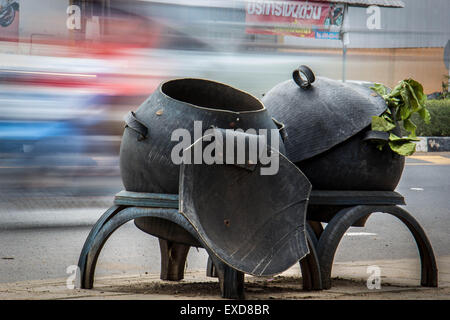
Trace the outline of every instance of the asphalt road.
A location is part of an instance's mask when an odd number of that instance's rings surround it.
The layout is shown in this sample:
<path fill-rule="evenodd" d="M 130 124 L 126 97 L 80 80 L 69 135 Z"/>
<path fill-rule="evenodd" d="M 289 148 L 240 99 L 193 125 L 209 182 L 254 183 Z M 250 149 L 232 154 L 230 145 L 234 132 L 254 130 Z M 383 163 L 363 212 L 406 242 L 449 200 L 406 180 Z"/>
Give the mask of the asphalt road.
<path fill-rule="evenodd" d="M 97 220 L 106 208 L 102 207 L 91 208 L 87 207 L 60 209 L 56 208 L 28 209 L 18 206 L 16 210 L 10 207 L 0 207 L 0 282 L 8 282 L 67 277 L 66 269 L 71 265 L 76 265 L 80 251 L 93 223 Z M 424 154 L 408 159 L 403 176 L 397 191 L 404 195 L 407 203 L 406 209 L 419 221 L 430 239 L 439 262 L 439 257 L 450 255 L 450 239 L 448 230 L 450 230 L 450 153 L 442 154 Z M 404 226 L 394 218 L 384 214 L 374 214 L 364 228 L 351 228 L 341 243 L 336 256 L 336 261 L 362 261 L 386 259 L 418 258 L 417 250 L 412 237 Z M 115 232 L 107 242 L 99 258 L 95 276 L 160 272 L 160 259 L 157 239 L 138 230 L 133 223 L 128 223 Z M 204 250 L 191 248 L 188 258 L 188 270 L 205 269 L 207 256 Z M 446 266 L 439 266 L 441 272 L 450 272 Z M 101 185 L 101 180 L 96 182 Z"/>

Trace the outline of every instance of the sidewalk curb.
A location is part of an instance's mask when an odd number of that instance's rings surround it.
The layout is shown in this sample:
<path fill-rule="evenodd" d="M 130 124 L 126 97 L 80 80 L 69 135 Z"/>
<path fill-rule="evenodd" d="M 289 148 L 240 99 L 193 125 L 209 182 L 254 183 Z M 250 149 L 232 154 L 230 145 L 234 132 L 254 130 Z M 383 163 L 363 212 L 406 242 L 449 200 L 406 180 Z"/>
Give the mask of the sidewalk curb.
<path fill-rule="evenodd" d="M 416 151 L 419 152 L 446 152 L 450 151 L 450 137 L 419 137 L 417 138 L 421 140 L 416 143 Z"/>
<path fill-rule="evenodd" d="M 303 291 L 300 268 L 298 264 L 281 274 L 273 277 L 261 277 L 245 276 L 245 295 L 248 300 L 272 299 L 319 300 L 410 300 L 437 299 L 450 300 L 450 279 L 448 274 L 443 273 L 438 288 L 428 288 L 420 286 L 420 267 L 415 259 L 399 259 L 395 260 L 354 261 L 335 263 L 334 270 L 333 285 L 331 289 L 319 291 Z M 221 300 L 218 279 L 205 276 L 205 270 L 186 271 L 184 280 L 177 282 L 160 280 L 158 273 L 134 275 L 113 275 L 95 278 L 94 289 L 67 289 L 67 279 L 54 279 L 25 281 L 12 283 L 0 283 L 0 300 L 13 300 L 17 299 L 36 300 L 46 299 L 55 300 L 75 299 L 118 300 Z M 366 268 L 370 265 L 379 265 L 382 269 L 382 282 L 380 289 L 372 290 L 367 287 L 368 276 Z M 440 257 L 441 266 L 449 264 L 450 257 Z"/>

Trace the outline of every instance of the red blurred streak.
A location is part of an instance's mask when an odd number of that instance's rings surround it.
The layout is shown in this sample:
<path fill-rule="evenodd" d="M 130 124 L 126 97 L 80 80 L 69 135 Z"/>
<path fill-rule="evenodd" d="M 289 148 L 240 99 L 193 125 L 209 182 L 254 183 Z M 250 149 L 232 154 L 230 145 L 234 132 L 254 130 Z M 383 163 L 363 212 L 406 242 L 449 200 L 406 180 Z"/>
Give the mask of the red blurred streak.
<path fill-rule="evenodd" d="M 77 76 L 76 78 L 52 76 L 53 77 L 41 77 L 37 76 L 27 77 L 11 77 L 1 82 L 4 83 L 28 86 L 43 86 L 65 88 L 80 88 L 93 89 L 102 92 L 108 92 L 114 95 L 136 95 L 149 93 L 155 90 L 161 81 L 162 78 L 150 76 L 128 75 L 119 74 L 117 75 L 100 76 L 94 79 L 81 79 Z"/>
<path fill-rule="evenodd" d="M 24 38 L 18 39 L 18 42 L 23 43 L 28 43 L 31 45 L 47 45 L 59 47 L 63 47 L 69 51 L 64 50 L 61 52 L 56 51 L 52 54 L 53 56 L 76 57 L 98 57 L 102 58 L 115 57 L 119 56 L 120 57 L 126 56 L 125 52 L 135 49 L 150 48 L 154 47 L 156 43 L 156 40 L 151 42 L 143 43 L 126 43 L 107 41 L 104 38 L 98 41 L 88 40 L 75 40 L 51 37 L 47 38 L 42 38 L 36 39 Z"/>
<path fill-rule="evenodd" d="M 86 18 L 82 30 L 71 30 L 66 37 L 56 36 L 49 34 L 32 34 L 27 37 L 21 37 L 18 33 L 15 37 L 9 36 L 0 37 L 0 41 L 29 44 L 30 46 L 37 45 L 42 45 L 59 46 L 70 50 L 57 51 L 51 54 L 54 56 L 75 57 L 98 57 L 102 58 L 127 56 L 126 52 L 135 49 L 157 47 L 159 40 L 160 26 L 159 24 L 144 17 L 134 15 L 132 16 L 125 16 L 115 15 L 111 17 L 98 17 L 98 23 L 101 27 L 101 34 L 95 35 L 96 39 L 87 39 L 86 28 L 86 21 L 90 21 Z"/>
<path fill-rule="evenodd" d="M 160 26 L 156 23 L 146 18 L 138 16 L 122 16 L 117 14 L 111 17 L 99 17 L 99 23 L 102 27 L 102 32 L 96 40 L 85 39 L 85 30 L 70 31 L 68 37 L 58 37 L 50 35 L 35 34 L 29 37 L 18 37 L 14 39 L 2 39 L 6 42 L 17 42 L 29 44 L 31 53 L 34 45 L 39 46 L 51 46 L 51 56 L 56 57 L 81 58 L 92 58 L 104 60 L 120 59 L 133 60 L 133 49 L 142 49 L 156 47 L 158 43 Z M 110 73 L 94 75 L 96 77 L 81 77 L 76 75 L 64 74 L 58 75 L 57 72 L 50 74 L 38 68 L 36 72 L 15 72 L 1 73 L 0 83 L 30 86 L 73 88 L 84 88 L 115 95 L 134 95 L 147 94 L 155 90 L 162 78 L 145 75 L 120 74 Z M 42 48 L 43 52 L 49 52 L 48 48 Z M 57 50 L 58 46 L 63 50 Z"/>

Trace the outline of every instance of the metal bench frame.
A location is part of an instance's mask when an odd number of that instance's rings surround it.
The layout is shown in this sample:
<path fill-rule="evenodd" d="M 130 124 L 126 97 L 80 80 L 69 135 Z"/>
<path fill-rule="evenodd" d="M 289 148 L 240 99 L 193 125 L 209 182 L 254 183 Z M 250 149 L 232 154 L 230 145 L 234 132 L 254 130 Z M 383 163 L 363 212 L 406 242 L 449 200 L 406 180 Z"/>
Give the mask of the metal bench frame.
<path fill-rule="evenodd" d="M 299 261 L 301 269 L 304 290 L 318 290 L 331 288 L 331 274 L 334 257 L 339 244 L 346 231 L 352 226 L 363 227 L 372 213 L 381 212 L 393 215 L 405 224 L 413 235 L 419 250 L 421 262 L 421 286 L 438 287 L 438 274 L 436 260 L 430 243 L 424 231 L 416 220 L 405 210 L 397 206 L 405 204 L 403 196 L 395 192 L 377 191 L 325 191 L 313 190 L 311 194 L 308 209 L 307 235 L 310 252 L 306 257 Z M 84 244 L 78 263 L 80 270 L 82 288 L 89 289 L 93 287 L 96 263 L 101 250 L 111 234 L 122 225 L 129 221 L 143 217 L 153 217 L 166 219 L 182 227 L 194 237 L 198 239 L 195 231 L 188 221 L 178 211 L 178 195 L 164 194 L 140 193 L 121 191 L 115 196 L 114 205 L 103 214 L 93 227 Z M 207 276 L 218 277 L 222 298 L 244 299 L 244 273 L 230 267 L 217 259 L 207 250 L 209 257 L 207 267 Z M 185 263 L 190 246 L 165 240 L 159 239 L 161 255 L 161 279 L 177 281 L 183 279 Z M 328 222 L 324 230 L 321 222 Z"/>
<path fill-rule="evenodd" d="M 312 192 L 309 203 L 307 218 L 310 225 L 314 232 L 313 241 L 316 245 L 316 250 L 319 257 L 323 289 L 331 289 L 331 274 L 335 253 L 342 238 L 350 227 L 364 227 L 366 222 L 373 212 L 386 213 L 394 216 L 405 224 L 413 236 L 419 252 L 421 263 L 421 285 L 427 287 L 438 287 L 438 271 L 436 261 L 431 244 L 423 229 L 414 217 L 398 205 L 405 205 L 404 197 L 397 192 L 385 191 L 321 191 L 317 190 Z M 322 227 L 322 222 L 327 222 L 326 229 Z"/>
<path fill-rule="evenodd" d="M 154 217 L 168 220 L 180 226 L 190 233 L 194 238 L 199 239 L 192 225 L 178 211 L 178 195 L 141 193 L 122 191 L 116 195 L 114 205 L 103 214 L 93 227 L 84 244 L 78 263 L 80 270 L 81 288 L 89 289 L 93 287 L 95 269 L 98 257 L 104 245 L 113 232 L 128 221 L 143 217 Z M 207 276 L 218 276 L 222 297 L 234 299 L 244 299 L 244 273 L 230 267 L 217 259 L 207 250 L 209 255 L 207 271 Z M 163 239 L 159 239 L 161 254 L 161 279 L 178 281 L 183 278 L 186 259 L 190 246 L 185 244 L 176 243 Z M 300 265 L 302 273 L 304 290 L 318 290 L 322 289 L 319 264 L 314 245 L 308 234 L 310 253 L 300 261 Z"/>

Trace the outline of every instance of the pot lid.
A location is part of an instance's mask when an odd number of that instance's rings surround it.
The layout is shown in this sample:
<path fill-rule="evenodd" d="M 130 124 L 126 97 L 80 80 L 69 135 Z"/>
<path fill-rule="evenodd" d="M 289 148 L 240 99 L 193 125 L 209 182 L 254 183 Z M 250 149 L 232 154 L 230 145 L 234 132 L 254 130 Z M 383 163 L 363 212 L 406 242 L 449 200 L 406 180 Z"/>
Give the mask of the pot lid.
<path fill-rule="evenodd" d="M 371 84 L 362 84 L 354 82 L 343 82 L 322 77 L 315 77 L 311 70 L 306 66 L 302 66 L 293 72 L 293 80 L 288 80 L 277 85 L 264 95 L 262 102 L 273 117 L 284 124 L 287 135 L 285 146 L 288 158 L 295 163 L 312 157 L 328 150 L 338 144 L 350 138 L 370 125 L 372 120 L 372 116 L 380 116 L 387 108 L 384 99 L 370 88 Z"/>

